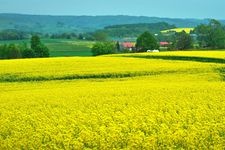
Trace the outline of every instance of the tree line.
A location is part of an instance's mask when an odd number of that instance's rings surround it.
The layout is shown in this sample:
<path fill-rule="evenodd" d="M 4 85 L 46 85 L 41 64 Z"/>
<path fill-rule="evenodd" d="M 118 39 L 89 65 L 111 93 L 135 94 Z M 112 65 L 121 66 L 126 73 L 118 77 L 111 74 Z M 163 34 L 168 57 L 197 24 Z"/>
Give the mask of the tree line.
<path fill-rule="evenodd" d="M 0 41 L 13 40 L 20 40 L 29 39 L 31 36 L 36 35 L 37 35 L 42 38 L 57 39 L 76 39 L 80 40 L 95 41 L 106 41 L 109 37 L 107 33 L 100 31 L 91 32 L 83 33 L 68 32 L 60 33 L 47 33 L 47 34 L 32 32 L 26 32 L 18 30 L 12 29 L 6 29 L 8 30 L 4 30 L 0 31 Z"/>
<path fill-rule="evenodd" d="M 193 49 L 191 48 L 198 49 L 224 49 L 225 47 L 225 26 L 220 23 L 219 21 L 213 19 L 207 24 L 203 24 L 199 25 L 189 34 L 184 32 L 184 31 L 179 33 L 175 33 L 168 37 L 168 35 L 166 40 L 171 42 L 171 44 L 169 48 L 171 50 L 178 50 Z"/>
<path fill-rule="evenodd" d="M 197 34 L 197 39 L 199 43 L 199 46 L 203 48 L 221 49 L 224 49 L 225 47 L 225 26 L 224 26 L 218 21 L 213 19 L 213 20 L 210 21 L 208 25 L 202 24 L 198 26 L 195 28 L 194 33 Z"/>
<path fill-rule="evenodd" d="M 106 54 L 122 53 L 127 52 L 131 52 L 126 49 L 121 49 L 119 42 L 114 42 L 106 41 L 104 42 L 99 42 L 95 43 L 93 47 L 92 48 L 92 52 L 94 56 L 96 56 Z M 146 50 L 148 50 L 159 49 L 159 45 L 156 38 L 150 33 L 151 32 L 146 31 L 137 38 L 135 49 L 132 52 L 146 52 Z"/>
<path fill-rule="evenodd" d="M 118 25 L 108 26 L 101 30 L 98 30 L 102 32 L 103 32 L 109 36 L 112 37 L 136 37 L 143 33 L 143 32 L 148 31 L 152 33 L 159 33 L 163 30 L 176 28 L 176 26 L 168 24 L 169 23 L 162 22 L 158 22 L 160 23 L 148 23 L 130 24 Z"/>
<path fill-rule="evenodd" d="M 20 44 L 22 45 L 8 44 L 0 45 L 0 59 L 8 59 L 25 58 L 36 58 L 45 57 L 49 57 L 49 50 L 41 41 L 39 36 L 36 35 L 31 37 L 30 46 L 29 48 L 26 43 Z"/>
<path fill-rule="evenodd" d="M 219 21 L 212 19 L 209 23 L 205 25 L 205 24 L 198 25 L 190 34 L 185 32 L 185 31 L 177 33 L 175 32 L 168 37 L 167 38 L 167 39 L 170 43 L 168 48 L 170 49 L 168 50 L 185 50 L 194 48 L 201 49 L 224 49 L 225 47 L 225 26 L 223 26 Z M 142 34 L 138 37 L 136 41 L 136 45 L 132 52 L 145 52 L 148 50 L 159 49 L 159 38 L 156 36 L 147 31 Z M 118 42 L 97 42 L 93 47 L 92 49 L 93 55 L 112 54 L 121 52 Z M 194 46 L 195 42 L 199 45 L 198 46 Z M 196 39 L 193 38 L 196 37 Z M 128 51 L 123 51 L 126 52 Z"/>
<path fill-rule="evenodd" d="M 29 36 L 29 34 L 25 32 L 16 30 L 14 29 L 7 29 L 9 30 L 4 30 L 0 31 L 0 40 L 20 40 L 27 39 Z"/>

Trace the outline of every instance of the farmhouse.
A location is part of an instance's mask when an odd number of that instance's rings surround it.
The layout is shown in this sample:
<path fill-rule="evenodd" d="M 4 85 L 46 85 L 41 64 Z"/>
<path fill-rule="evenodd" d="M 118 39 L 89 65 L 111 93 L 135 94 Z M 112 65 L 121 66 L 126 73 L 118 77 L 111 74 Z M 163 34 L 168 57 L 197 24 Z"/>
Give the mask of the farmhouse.
<path fill-rule="evenodd" d="M 169 46 L 169 42 L 160 42 L 160 46 L 163 47 L 168 47 Z"/>
<path fill-rule="evenodd" d="M 135 47 L 135 42 L 122 42 L 120 45 L 122 49 L 126 49 L 132 51 Z"/>

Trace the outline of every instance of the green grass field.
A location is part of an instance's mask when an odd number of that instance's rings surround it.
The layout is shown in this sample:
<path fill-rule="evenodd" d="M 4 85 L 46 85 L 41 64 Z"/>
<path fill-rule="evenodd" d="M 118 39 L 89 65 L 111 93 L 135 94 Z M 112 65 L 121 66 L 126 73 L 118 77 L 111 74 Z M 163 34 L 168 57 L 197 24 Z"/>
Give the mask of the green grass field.
<path fill-rule="evenodd" d="M 94 43 L 94 42 L 85 41 L 61 40 L 45 40 L 44 43 L 46 43 L 46 46 L 49 47 L 51 56 L 53 57 L 66 56 L 92 56 L 91 49 L 91 48 Z"/>
<path fill-rule="evenodd" d="M 53 57 L 57 57 L 62 56 L 60 57 L 67 56 L 92 56 L 91 49 L 91 48 L 94 43 L 95 42 L 85 41 L 72 40 L 68 39 L 69 40 L 63 39 L 43 39 L 42 41 L 50 50 L 50 56 Z M 29 40 L 17 40 L 13 41 L 0 41 L 0 44 L 10 44 L 8 43 L 20 44 L 24 43 L 24 42 L 29 44 Z"/>
<path fill-rule="evenodd" d="M 37 59 L 0 60 L 0 149 L 225 149 L 225 51 L 189 51 L 187 52 L 172 52 L 129 54 L 110 55 L 97 57 L 64 57 Z"/>

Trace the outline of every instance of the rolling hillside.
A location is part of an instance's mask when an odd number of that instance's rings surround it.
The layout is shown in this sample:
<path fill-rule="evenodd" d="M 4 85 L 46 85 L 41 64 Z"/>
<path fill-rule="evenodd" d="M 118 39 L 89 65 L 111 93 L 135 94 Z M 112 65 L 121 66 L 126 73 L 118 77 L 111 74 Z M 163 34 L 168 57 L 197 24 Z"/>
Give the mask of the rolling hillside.
<path fill-rule="evenodd" d="M 120 25 L 108 26 L 101 30 L 98 31 L 103 32 L 105 33 L 111 37 L 137 37 L 141 34 L 146 31 L 151 32 L 153 34 L 160 33 L 161 30 L 166 30 L 175 28 L 175 26 L 167 23 L 161 22 L 157 23 L 150 23 L 130 24 Z"/>
<path fill-rule="evenodd" d="M 113 55 L 94 57 L 89 57 L 29 59 L 15 60 L 0 60 L 0 149 L 209 149 L 212 147 L 218 149 L 223 149 L 225 144 L 225 132 L 224 128 L 225 124 L 225 105 L 224 101 L 225 97 L 225 51 L 192 51 L 190 52 L 174 52 Z"/>
<path fill-rule="evenodd" d="M 24 31 L 28 31 L 46 33 L 70 32 L 87 32 L 92 31 L 103 28 L 107 26 L 125 24 L 149 23 L 165 22 L 169 24 L 174 25 L 178 27 L 194 27 L 202 23 L 208 23 L 208 19 L 201 20 L 197 19 L 181 19 L 163 18 L 151 17 L 139 16 L 141 17 L 135 16 L 58 16 L 36 15 L 32 15 L 10 14 L 0 14 L 0 30 L 7 29 L 15 29 Z"/>

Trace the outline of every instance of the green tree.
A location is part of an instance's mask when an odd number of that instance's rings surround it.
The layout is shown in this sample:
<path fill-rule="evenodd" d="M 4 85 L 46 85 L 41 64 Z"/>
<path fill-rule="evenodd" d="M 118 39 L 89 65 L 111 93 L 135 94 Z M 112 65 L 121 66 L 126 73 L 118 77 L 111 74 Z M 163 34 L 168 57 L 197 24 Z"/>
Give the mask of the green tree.
<path fill-rule="evenodd" d="M 153 35 L 149 32 L 144 32 L 144 33 L 140 35 L 137 39 L 136 46 L 138 52 L 146 52 L 146 50 L 148 50 L 159 49 L 159 45 L 157 41 Z"/>
<path fill-rule="evenodd" d="M 8 56 L 6 56 L 7 46 L 5 43 L 4 45 L 0 45 L 0 59 L 4 59 Z"/>
<path fill-rule="evenodd" d="M 84 35 L 80 33 L 78 36 L 79 41 L 80 40 L 84 40 L 85 39 Z"/>
<path fill-rule="evenodd" d="M 116 47 L 117 51 L 120 51 L 121 49 L 119 41 L 116 42 Z"/>
<path fill-rule="evenodd" d="M 209 23 L 208 25 L 200 25 L 196 27 L 194 32 L 198 35 L 198 37 L 199 45 L 204 48 L 222 49 L 225 48 L 225 28 L 219 21 L 212 19 Z"/>
<path fill-rule="evenodd" d="M 184 30 L 183 32 L 177 33 L 176 34 L 176 42 L 174 43 L 176 48 L 176 49 L 181 50 L 189 49 L 192 48 L 192 42 L 193 44 L 192 39 L 189 33 L 188 35 Z"/>
<path fill-rule="evenodd" d="M 22 56 L 21 52 L 18 47 L 17 48 L 15 44 L 11 44 L 7 46 L 6 53 L 7 57 L 5 58 L 9 59 L 22 58 Z"/>
<path fill-rule="evenodd" d="M 28 48 L 26 50 L 25 48 L 22 52 L 22 57 L 25 58 L 34 58 L 35 56 L 35 54 L 33 50 Z"/>
<path fill-rule="evenodd" d="M 209 24 L 210 27 L 209 40 L 210 38 L 209 42 L 209 46 L 212 48 L 218 48 L 220 49 L 225 48 L 225 31 L 222 25 L 219 21 L 212 19 L 214 20 L 211 20 Z"/>
<path fill-rule="evenodd" d="M 36 57 L 49 57 L 50 56 L 49 51 L 49 50 L 45 45 L 41 44 L 40 44 L 38 45 L 37 45 L 36 49 L 34 51 Z"/>
<path fill-rule="evenodd" d="M 34 50 L 31 50 L 33 49 L 27 47 L 26 43 L 22 43 L 24 44 L 18 45 L 13 44 L 5 45 L 0 46 L 0 59 L 7 59 L 24 58 L 31 58 L 35 57 Z"/>
<path fill-rule="evenodd" d="M 31 49 L 35 50 L 41 43 L 40 38 L 38 35 L 33 35 L 31 38 Z"/>
<path fill-rule="evenodd" d="M 31 49 L 34 51 L 35 57 L 49 57 L 49 49 L 43 44 L 42 44 L 39 36 L 35 35 L 36 36 L 32 36 L 31 41 Z"/>
<path fill-rule="evenodd" d="M 13 29 L 8 29 L 6 30 L 2 30 L 0 33 L 0 40 L 19 40 L 28 38 L 28 34 L 24 32 Z"/>
<path fill-rule="evenodd" d="M 210 27 L 207 25 L 202 24 L 198 26 L 197 26 L 194 31 L 194 33 L 198 34 L 197 35 L 197 39 L 200 47 L 205 48 L 205 47 L 209 47 L 210 37 L 209 39 Z"/>
<path fill-rule="evenodd" d="M 116 44 L 113 42 L 98 42 L 94 44 L 92 48 L 92 52 L 94 56 L 102 55 L 107 54 L 113 54 L 117 52 L 116 48 Z"/>

